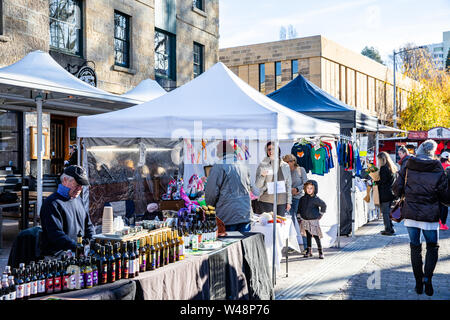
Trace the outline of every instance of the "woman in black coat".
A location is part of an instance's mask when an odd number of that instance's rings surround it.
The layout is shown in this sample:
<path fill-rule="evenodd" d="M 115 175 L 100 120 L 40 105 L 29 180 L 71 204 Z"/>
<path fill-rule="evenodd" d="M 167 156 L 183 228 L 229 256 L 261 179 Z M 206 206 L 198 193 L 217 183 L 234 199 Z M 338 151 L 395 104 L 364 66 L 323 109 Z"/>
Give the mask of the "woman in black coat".
<path fill-rule="evenodd" d="M 425 293 L 430 296 L 433 295 L 432 278 L 433 274 L 438 258 L 438 239 L 439 219 L 440 213 L 439 206 L 439 202 L 445 203 L 448 202 L 447 196 L 448 184 L 447 179 L 442 166 L 438 160 L 434 160 L 434 155 L 437 148 L 437 143 L 432 140 L 427 140 L 420 145 L 418 149 L 415 157 L 411 157 L 406 164 L 405 168 L 401 170 L 397 179 L 394 184 L 393 189 L 396 196 L 405 196 L 405 202 L 402 210 L 402 214 L 404 218 L 404 224 L 407 228 L 410 240 L 411 259 L 412 267 L 416 282 L 415 291 L 421 295 L 425 284 Z M 423 269 L 422 254 L 422 246 L 420 240 L 420 235 L 422 231 L 427 244 L 426 249 L 425 265 Z"/>
<path fill-rule="evenodd" d="M 397 168 L 395 164 L 390 157 L 386 152 L 380 152 L 377 157 L 380 169 L 380 179 L 377 183 L 379 192 L 380 202 L 380 208 L 383 215 L 383 219 L 385 227 L 385 230 L 380 233 L 389 236 L 394 235 L 395 231 L 393 227 L 392 221 L 390 219 L 390 213 L 392 202 L 395 198 L 392 188 L 394 182 L 396 177 Z"/>

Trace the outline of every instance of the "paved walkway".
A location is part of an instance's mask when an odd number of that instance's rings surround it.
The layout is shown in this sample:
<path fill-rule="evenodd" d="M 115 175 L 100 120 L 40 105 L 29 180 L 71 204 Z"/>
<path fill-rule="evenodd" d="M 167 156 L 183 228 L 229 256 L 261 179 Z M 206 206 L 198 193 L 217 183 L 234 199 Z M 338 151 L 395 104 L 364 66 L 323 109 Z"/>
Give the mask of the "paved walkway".
<path fill-rule="evenodd" d="M 397 233 L 394 237 L 383 236 L 379 233 L 383 228 L 382 220 L 378 220 L 365 225 L 356 232 L 355 238 L 343 238 L 343 243 L 340 249 L 335 248 L 325 249 L 325 260 L 318 259 L 316 251 L 313 258 L 306 259 L 297 254 L 293 255 L 289 262 L 289 274 L 287 278 L 282 274 L 277 277 L 277 283 L 275 289 L 276 299 L 343 300 L 394 300 L 435 299 L 450 300 L 450 231 L 440 231 L 440 246 L 439 259 L 433 280 L 435 291 L 435 296 L 417 295 L 414 290 L 415 283 L 410 264 L 409 241 L 406 230 L 402 223 L 395 226 Z M 284 261 L 282 267 L 283 273 L 285 267 Z M 425 257 L 425 243 L 423 253 Z"/>

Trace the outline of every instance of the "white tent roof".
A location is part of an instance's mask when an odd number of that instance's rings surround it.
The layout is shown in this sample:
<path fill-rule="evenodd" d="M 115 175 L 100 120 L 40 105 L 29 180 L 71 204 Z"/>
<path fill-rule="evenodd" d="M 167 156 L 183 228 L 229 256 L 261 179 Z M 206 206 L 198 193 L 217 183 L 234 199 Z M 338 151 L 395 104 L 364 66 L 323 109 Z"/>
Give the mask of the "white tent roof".
<path fill-rule="evenodd" d="M 167 93 L 155 80 L 149 79 L 145 79 L 139 83 L 136 87 L 121 95 L 121 97 L 124 97 L 137 100 L 144 102 L 152 100 L 158 97 Z"/>
<path fill-rule="evenodd" d="M 15 63 L 0 69 L 0 97 L 7 100 L 3 104 L 22 102 L 26 105 L 35 106 L 34 97 L 38 91 L 44 92 L 44 107 L 69 111 L 80 111 L 80 113 L 88 114 L 106 112 L 141 103 L 142 101 L 113 94 L 92 86 L 72 75 L 60 65 L 46 52 L 38 50 L 29 53 L 23 58 Z"/>
<path fill-rule="evenodd" d="M 277 133 L 279 139 L 290 139 L 300 136 L 307 136 L 327 134 L 339 134 L 339 125 L 305 116 L 281 105 L 252 88 L 227 68 L 224 64 L 219 62 L 207 71 L 188 83 L 160 97 L 142 104 L 106 114 L 79 117 L 77 133 L 81 137 L 141 137 L 168 138 L 181 137 L 200 138 L 209 137 L 226 138 L 230 137 L 229 130 L 245 130 L 234 137 L 261 138 L 261 130 L 267 133 L 267 130 L 278 128 Z M 195 120 L 201 121 L 201 130 L 198 130 L 199 123 Z"/>

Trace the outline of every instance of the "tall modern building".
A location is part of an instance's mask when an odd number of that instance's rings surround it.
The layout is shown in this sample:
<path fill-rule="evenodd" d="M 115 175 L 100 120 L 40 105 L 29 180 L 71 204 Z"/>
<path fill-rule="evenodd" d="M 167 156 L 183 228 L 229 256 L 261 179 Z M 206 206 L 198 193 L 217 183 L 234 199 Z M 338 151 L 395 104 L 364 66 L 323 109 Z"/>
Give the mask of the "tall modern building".
<path fill-rule="evenodd" d="M 0 68 L 15 63 L 32 51 L 39 50 L 47 52 L 67 71 L 99 88 L 115 94 L 121 94 L 133 88 L 144 79 L 154 79 L 167 90 L 171 90 L 189 81 L 206 70 L 218 61 L 219 29 L 219 0 L 29 0 L 0 0 Z M 15 167 L 16 171 L 25 175 L 31 174 L 35 165 L 29 154 L 30 127 L 36 126 L 36 113 L 17 105 L 13 107 L 0 104 L 0 167 Z M 60 173 L 64 159 L 68 159 L 68 150 L 76 135 L 77 113 L 72 116 L 43 113 L 43 127 L 50 135 L 50 159 L 44 161 L 44 173 L 51 174 Z M 90 77 L 82 76 L 80 71 L 90 69 Z"/>
<path fill-rule="evenodd" d="M 433 60 L 435 64 L 437 69 L 442 70 L 446 69 L 445 68 L 447 57 L 449 55 L 450 45 L 450 31 L 445 31 L 447 32 L 443 32 L 443 41 L 440 43 L 438 43 L 426 45 Z"/>

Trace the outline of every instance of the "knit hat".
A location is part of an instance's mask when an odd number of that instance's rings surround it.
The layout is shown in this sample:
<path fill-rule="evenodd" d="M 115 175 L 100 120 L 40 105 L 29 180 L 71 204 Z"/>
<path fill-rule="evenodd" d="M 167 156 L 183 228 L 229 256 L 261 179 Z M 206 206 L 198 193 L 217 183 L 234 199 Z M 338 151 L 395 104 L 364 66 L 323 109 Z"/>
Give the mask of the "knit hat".
<path fill-rule="evenodd" d="M 424 141 L 419 147 L 416 152 L 417 157 L 418 156 L 421 155 L 425 155 L 430 157 L 434 157 L 435 152 L 437 148 L 437 143 L 433 140 L 429 139 L 429 140 Z"/>
<path fill-rule="evenodd" d="M 148 203 L 147 210 L 150 213 L 152 213 L 158 210 L 158 204 L 156 203 L 150 203 L 149 205 Z"/>

